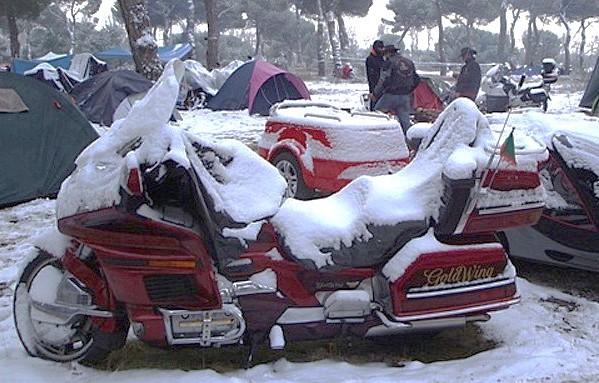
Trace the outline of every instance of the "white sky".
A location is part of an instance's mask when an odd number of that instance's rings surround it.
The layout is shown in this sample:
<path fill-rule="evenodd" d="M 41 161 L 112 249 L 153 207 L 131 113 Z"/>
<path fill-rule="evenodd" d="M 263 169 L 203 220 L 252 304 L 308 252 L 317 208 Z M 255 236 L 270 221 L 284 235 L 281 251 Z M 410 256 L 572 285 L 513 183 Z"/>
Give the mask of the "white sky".
<path fill-rule="evenodd" d="M 373 4 L 368 14 L 363 18 L 350 18 L 346 20 L 346 26 L 354 31 L 359 46 L 364 47 L 369 47 L 378 36 L 378 28 L 381 23 L 381 18 L 392 19 L 394 14 L 386 8 L 389 0 L 373 0 Z M 98 13 L 98 16 L 102 21 L 110 15 L 110 7 L 114 4 L 114 0 L 102 0 L 102 4 Z M 599 23 L 590 26 L 587 32 L 587 42 L 590 43 L 592 39 L 599 36 Z M 426 32 L 422 32 L 419 36 L 419 46 L 422 50 L 427 48 L 427 37 Z M 548 29 L 560 36 L 564 33 L 563 27 L 557 25 L 553 25 Z M 497 22 L 483 28 L 495 32 L 499 31 Z M 525 24 L 521 21 L 518 25 L 519 29 L 518 36 L 522 33 Z M 433 39 L 436 39 L 436 33 L 433 33 Z M 572 33 L 576 32 L 577 28 L 573 28 Z M 579 39 L 577 35 L 574 40 Z"/>

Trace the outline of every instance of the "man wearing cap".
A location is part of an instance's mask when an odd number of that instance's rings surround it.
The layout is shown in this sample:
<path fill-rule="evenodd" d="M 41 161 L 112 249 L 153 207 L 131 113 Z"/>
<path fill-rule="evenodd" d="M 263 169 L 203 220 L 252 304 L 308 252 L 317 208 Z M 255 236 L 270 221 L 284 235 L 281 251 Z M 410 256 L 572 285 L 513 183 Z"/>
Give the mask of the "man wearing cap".
<path fill-rule="evenodd" d="M 420 82 L 420 78 L 416 72 L 414 63 L 409 59 L 399 54 L 399 50 L 393 45 L 388 45 L 384 47 L 384 55 L 386 59 L 384 69 L 376 86 L 374 92 L 375 97 L 380 97 L 375 106 L 375 110 L 396 114 L 405 134 L 411 125 L 410 119 L 410 115 L 412 103 L 412 92 Z"/>
<path fill-rule="evenodd" d="M 366 72 L 368 83 L 369 89 L 370 109 L 372 110 L 376 102 L 373 92 L 376 85 L 380 77 L 380 73 L 384 62 L 383 55 L 384 42 L 380 40 L 376 40 L 373 44 L 372 48 L 368 56 L 365 61 L 366 63 Z"/>
<path fill-rule="evenodd" d="M 469 47 L 465 47 L 461 49 L 460 57 L 465 63 L 462 67 L 456 83 L 456 92 L 458 97 L 467 97 L 474 101 L 478 93 L 481 82 L 481 69 L 479 64 L 475 61 L 477 52 Z"/>

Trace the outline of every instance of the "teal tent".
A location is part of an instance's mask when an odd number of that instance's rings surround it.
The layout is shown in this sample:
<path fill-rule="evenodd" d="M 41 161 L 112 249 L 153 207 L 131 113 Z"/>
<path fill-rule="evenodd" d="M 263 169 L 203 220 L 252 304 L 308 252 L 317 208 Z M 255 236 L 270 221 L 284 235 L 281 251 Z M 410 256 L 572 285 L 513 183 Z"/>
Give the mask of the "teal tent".
<path fill-rule="evenodd" d="M 29 70 L 34 68 L 42 63 L 47 63 L 51 65 L 56 68 L 70 69 L 69 68 L 74 55 L 61 55 L 49 54 L 45 56 L 35 59 L 30 60 L 20 59 L 14 59 L 11 67 L 11 71 L 15 73 L 22 74 Z"/>
<path fill-rule="evenodd" d="M 165 63 L 174 58 L 177 58 L 183 60 L 190 58 L 192 50 L 192 46 L 188 43 L 183 44 L 178 44 L 170 46 L 158 47 L 158 55 L 161 62 Z M 114 60 L 132 60 L 132 55 L 130 51 L 122 48 L 114 48 L 96 54 L 94 55 L 98 58 L 105 61 Z"/>
<path fill-rule="evenodd" d="M 0 208 L 42 197 L 52 197 L 58 193 L 61 183 L 75 168 L 74 161 L 81 151 L 99 136 L 97 132 L 66 95 L 35 79 L 8 72 L 0 72 L 0 164 L 2 168 L 0 175 Z"/>

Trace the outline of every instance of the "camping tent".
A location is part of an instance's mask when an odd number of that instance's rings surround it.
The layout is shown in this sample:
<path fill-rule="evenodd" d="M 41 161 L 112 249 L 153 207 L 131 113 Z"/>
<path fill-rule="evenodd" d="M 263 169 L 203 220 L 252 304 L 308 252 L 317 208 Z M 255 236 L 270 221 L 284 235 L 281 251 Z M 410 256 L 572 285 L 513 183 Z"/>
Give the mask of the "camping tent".
<path fill-rule="evenodd" d="M 241 110 L 247 108 L 250 114 L 268 115 L 270 107 L 276 103 L 288 99 L 310 99 L 309 93 L 303 81 L 293 74 L 262 60 L 253 60 L 245 63 L 232 73 L 213 98 L 208 101 L 206 107 L 215 111 L 220 110 Z"/>
<path fill-rule="evenodd" d="M 598 57 L 593 71 L 579 105 L 582 108 L 590 110 L 595 114 L 599 114 L 599 57 Z"/>
<path fill-rule="evenodd" d="M 138 94 L 143 93 L 151 88 L 152 82 L 136 72 L 128 70 L 112 71 L 104 72 L 90 78 L 74 87 L 70 94 L 75 99 L 77 104 L 89 121 L 107 126 L 113 125 L 114 114 L 119 105 L 128 97 L 139 97 Z"/>
<path fill-rule="evenodd" d="M 47 63 L 51 65 L 56 68 L 69 69 L 73 56 L 64 54 L 54 54 L 53 52 L 49 52 L 49 53 L 41 57 L 34 59 L 30 60 L 20 59 L 14 59 L 12 64 L 11 71 L 16 73 L 23 74 L 27 71 L 33 68 L 42 63 Z"/>
<path fill-rule="evenodd" d="M 230 75 L 244 63 L 239 60 L 233 60 L 225 68 L 216 68 L 209 71 L 199 62 L 191 59 L 184 61 L 185 69 L 185 73 L 182 82 L 194 90 L 200 89 L 211 96 L 214 96 Z"/>
<path fill-rule="evenodd" d="M 192 46 L 188 43 L 180 44 L 169 46 L 158 47 L 158 55 L 161 62 L 165 63 L 174 58 L 177 58 L 183 60 L 190 58 L 192 51 Z M 128 50 L 120 48 L 114 48 L 96 54 L 95 56 L 102 60 L 123 60 L 125 61 L 132 60 L 132 53 Z"/>
<path fill-rule="evenodd" d="M 41 63 L 35 67 L 24 72 L 25 76 L 34 78 L 60 91 L 70 92 L 72 89 L 79 81 L 66 70 L 60 67 L 56 68 L 47 63 Z"/>
<path fill-rule="evenodd" d="M 442 94 L 448 90 L 449 86 L 441 80 L 436 80 L 429 76 L 420 76 L 421 80 L 417 87 L 413 90 L 413 97 L 412 108 L 415 110 L 420 108 L 423 109 L 429 109 L 439 111 L 443 110 L 444 106 L 442 99 Z"/>
<path fill-rule="evenodd" d="M 57 91 L 37 80 L 13 73 L 0 72 L 0 163 L 2 167 L 0 174 L 0 208 L 36 198 L 56 195 L 62 182 L 75 169 L 74 161 L 82 149 L 99 136 L 87 120 L 67 98 L 64 93 Z"/>

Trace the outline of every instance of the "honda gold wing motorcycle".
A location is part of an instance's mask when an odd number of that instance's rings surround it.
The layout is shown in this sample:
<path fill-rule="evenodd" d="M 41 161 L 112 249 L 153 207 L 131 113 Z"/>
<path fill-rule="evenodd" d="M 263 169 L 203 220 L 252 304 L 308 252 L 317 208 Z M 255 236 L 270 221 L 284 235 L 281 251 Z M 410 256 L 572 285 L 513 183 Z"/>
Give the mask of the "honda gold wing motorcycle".
<path fill-rule="evenodd" d="M 26 261 L 14 293 L 14 319 L 19 337 L 29 355 L 59 362 L 83 360 L 98 361 L 125 344 L 129 328 L 144 343 L 160 347 L 184 346 L 211 347 L 269 342 L 271 348 L 281 348 L 290 341 L 338 336 L 342 331 L 362 338 L 463 326 L 469 322 L 488 320 L 492 311 L 503 310 L 519 302 L 515 270 L 493 232 L 536 222 L 543 209 L 544 191 L 537 172 L 538 162 L 546 158 L 546 152 L 517 147 L 517 166 L 504 165 L 495 154 L 496 138 L 471 100 L 457 99 L 439 117 L 411 163 L 396 174 L 374 177 L 362 176 L 328 198 L 306 201 L 283 198 L 286 185 L 276 168 L 236 140 L 212 141 L 167 124 L 178 94 L 182 63 L 172 60 L 150 92 L 77 158 L 75 172 L 63 183 L 56 203 L 58 228 L 38 241 L 36 254 Z"/>

